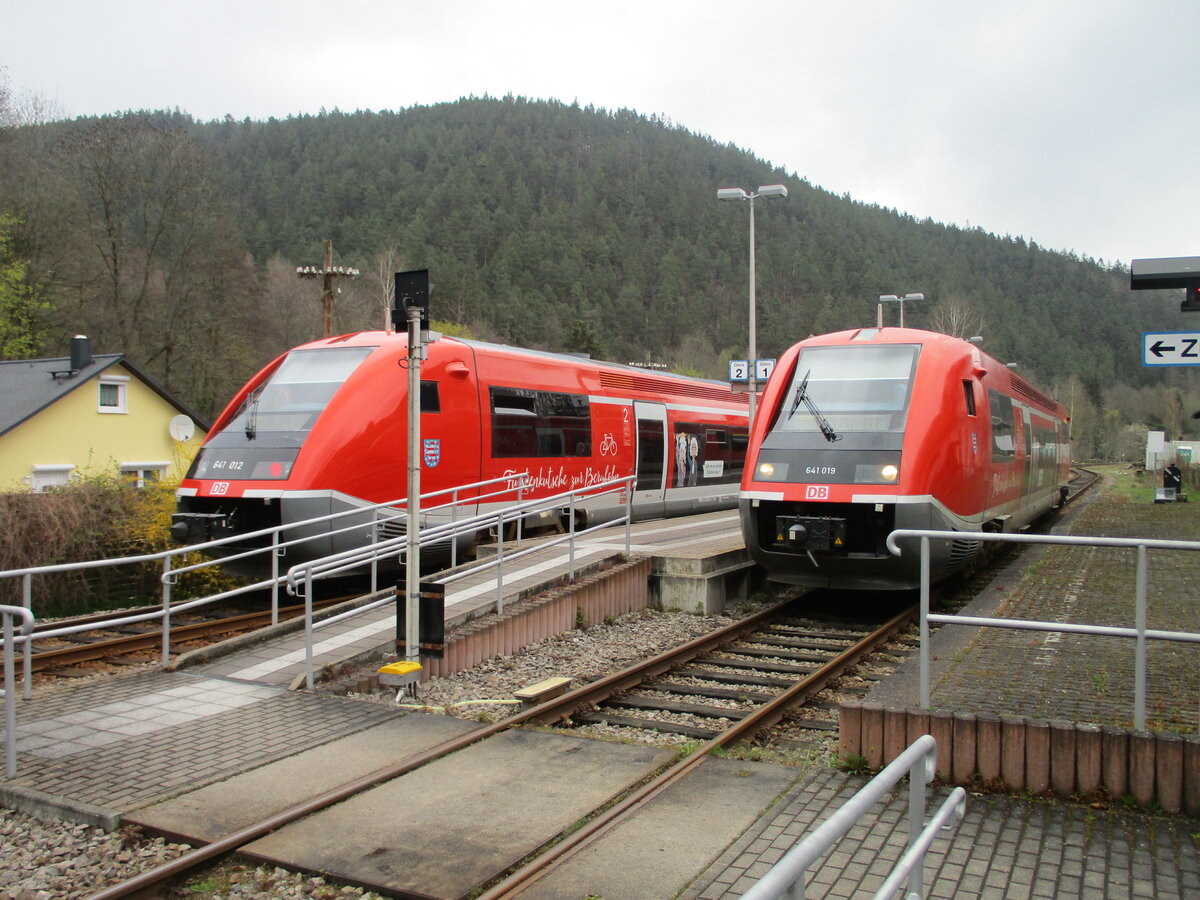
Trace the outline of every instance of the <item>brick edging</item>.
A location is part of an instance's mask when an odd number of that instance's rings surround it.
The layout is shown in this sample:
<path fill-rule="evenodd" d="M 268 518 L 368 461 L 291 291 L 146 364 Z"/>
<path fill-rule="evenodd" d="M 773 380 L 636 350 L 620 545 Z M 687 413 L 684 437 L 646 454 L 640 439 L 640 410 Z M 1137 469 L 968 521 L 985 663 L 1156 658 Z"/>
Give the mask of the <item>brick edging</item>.
<path fill-rule="evenodd" d="M 585 622 L 594 623 L 649 607 L 649 579 L 652 560 L 647 557 L 628 561 L 585 577 L 545 596 L 528 599 L 507 606 L 503 615 L 468 622 L 446 637 L 444 652 L 442 659 L 422 659 L 421 680 L 449 675 L 471 667 L 495 655 L 509 655 L 544 638 L 575 630 L 580 609 Z"/>
<path fill-rule="evenodd" d="M 874 771 L 891 762 L 916 737 L 929 732 L 937 743 L 937 777 L 941 782 L 969 787 L 1091 800 L 1106 796 L 1115 801 L 1130 798 L 1139 808 L 1156 808 L 1164 813 L 1200 817 L 1200 736 L 1158 732 L 1128 731 L 1116 727 L 1009 716 L 908 708 L 898 709 L 871 702 L 849 701 L 839 704 L 839 762 L 860 758 Z"/>

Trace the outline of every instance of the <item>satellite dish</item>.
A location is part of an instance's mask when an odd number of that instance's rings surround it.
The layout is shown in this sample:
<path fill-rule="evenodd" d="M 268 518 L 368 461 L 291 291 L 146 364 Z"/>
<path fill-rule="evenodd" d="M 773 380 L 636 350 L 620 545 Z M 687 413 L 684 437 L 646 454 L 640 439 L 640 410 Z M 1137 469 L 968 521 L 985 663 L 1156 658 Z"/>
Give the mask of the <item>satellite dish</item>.
<path fill-rule="evenodd" d="M 189 440 L 195 435 L 195 426 L 193 420 L 187 415 L 180 414 L 172 418 L 169 424 L 169 432 L 172 438 L 179 442 L 184 442 Z"/>

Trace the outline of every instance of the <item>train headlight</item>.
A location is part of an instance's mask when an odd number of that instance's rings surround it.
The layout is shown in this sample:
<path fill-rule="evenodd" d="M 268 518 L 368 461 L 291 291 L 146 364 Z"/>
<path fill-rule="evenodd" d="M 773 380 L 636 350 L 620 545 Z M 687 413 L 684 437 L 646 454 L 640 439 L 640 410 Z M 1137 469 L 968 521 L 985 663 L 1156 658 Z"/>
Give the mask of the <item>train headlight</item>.
<path fill-rule="evenodd" d="M 759 463 L 758 470 L 758 475 L 765 479 L 769 479 L 773 477 L 775 473 L 775 465 L 769 462 Z"/>
<path fill-rule="evenodd" d="M 889 464 L 882 467 L 880 474 L 885 481 L 892 482 L 896 481 L 898 477 L 899 471 L 897 465 Z"/>

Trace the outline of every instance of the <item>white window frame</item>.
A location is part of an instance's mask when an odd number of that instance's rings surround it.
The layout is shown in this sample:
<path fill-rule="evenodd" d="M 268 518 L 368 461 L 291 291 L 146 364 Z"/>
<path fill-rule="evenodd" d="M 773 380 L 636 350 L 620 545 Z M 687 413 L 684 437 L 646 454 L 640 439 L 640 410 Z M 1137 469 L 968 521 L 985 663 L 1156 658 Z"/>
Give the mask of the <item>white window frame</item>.
<path fill-rule="evenodd" d="M 57 464 L 53 465 L 32 465 L 32 474 L 29 479 L 32 491 L 36 493 L 44 492 L 50 488 L 68 485 L 71 481 L 75 468 L 74 464 Z"/>
<path fill-rule="evenodd" d="M 133 482 L 137 488 L 144 488 L 146 484 L 146 473 L 152 471 L 157 473 L 158 477 L 153 483 L 163 481 L 170 463 L 163 461 L 153 461 L 151 462 L 128 462 L 119 464 L 119 471 L 124 476 L 133 476 Z"/>
<path fill-rule="evenodd" d="M 97 411 L 102 414 L 128 414 L 128 388 L 129 376 L 109 375 L 103 375 L 99 377 L 97 392 Z M 116 386 L 118 403 L 114 406 L 103 405 L 103 388 L 107 385 Z"/>

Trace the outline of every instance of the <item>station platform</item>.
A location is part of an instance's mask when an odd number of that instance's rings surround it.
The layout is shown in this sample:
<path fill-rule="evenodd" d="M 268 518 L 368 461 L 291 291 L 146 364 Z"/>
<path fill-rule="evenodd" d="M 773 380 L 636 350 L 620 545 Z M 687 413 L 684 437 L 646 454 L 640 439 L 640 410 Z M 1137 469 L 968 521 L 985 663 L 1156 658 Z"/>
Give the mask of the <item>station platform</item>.
<path fill-rule="evenodd" d="M 237 797 L 244 811 L 313 792 L 323 784 L 297 772 L 318 771 L 339 782 L 438 742 L 444 732 L 473 729 L 475 724 L 334 696 L 287 690 L 285 670 L 246 679 L 206 667 L 174 672 L 144 672 L 51 690 L 18 707 L 19 761 L 17 778 L 0 782 L 0 804 L 12 809 L 114 827 L 128 820 L 173 833 L 202 826 L 198 840 L 227 832 L 239 823 L 201 814 L 209 797 Z M 534 887 L 532 896 L 723 900 L 736 897 L 865 782 L 816 760 L 804 771 L 768 764 L 714 759 L 714 781 L 693 796 L 669 791 Z M 1029 898 L 1047 897 L 1183 898 L 1200 896 L 1199 821 L 1124 809 L 1118 798 L 1104 808 L 1046 799 L 971 794 L 964 823 L 936 842 L 927 859 L 925 883 L 928 897 Z M 935 705 L 1046 713 L 1068 704 L 1074 715 L 1128 716 L 1128 707 L 1116 687 L 1123 664 L 1113 655 L 1106 694 L 1098 691 L 1096 649 L 1075 650 L 1069 639 L 1020 649 L 1006 644 L 1014 634 L 946 627 L 935 633 Z M 813 869 L 811 897 L 870 897 L 903 850 L 907 796 L 902 788 Z M 1014 615 L 1062 607 L 1068 586 L 1078 620 L 1088 620 L 1090 597 L 1107 609 L 1123 586 L 1091 558 L 1065 569 L 1056 581 L 1053 560 L 1039 564 L 1036 579 L 1022 577 L 1032 560 L 1025 556 L 979 600 Z M 1194 563 L 1171 563 L 1165 595 L 1178 586 L 1179 606 L 1155 624 L 1186 614 L 1173 628 L 1194 629 L 1194 587 L 1200 585 L 1199 557 Z M 1156 694 L 1155 717 L 1177 715 L 1181 728 L 1196 731 L 1195 657 L 1183 660 L 1193 674 L 1170 698 Z M 1142 528 L 1144 510 L 1113 510 L 1097 502 L 1072 530 Z M 1057 698 L 1020 687 L 1030 680 L 1031 660 L 1045 658 L 1037 683 L 1064 685 Z M 914 688 L 908 664 L 876 689 L 900 697 Z M 737 812 L 695 805 L 722 796 L 746 801 Z M 711 841 L 694 834 L 720 819 L 722 827 Z M 947 790 L 934 788 L 927 808 L 933 809 Z M 394 617 L 381 627 L 387 641 L 394 635 Z M 1162 523 L 1178 537 L 1181 523 Z"/>
<path fill-rule="evenodd" d="M 741 539 L 736 511 L 723 511 L 682 518 L 635 523 L 631 528 L 629 553 L 654 557 L 654 578 L 670 596 L 660 599 L 660 605 L 690 609 L 709 600 L 726 568 L 749 567 L 749 558 Z M 185 655 L 175 662 L 175 667 L 211 677 L 299 688 L 306 675 L 306 642 L 302 620 L 277 625 L 273 638 L 240 639 Z M 314 631 L 313 668 L 334 671 L 393 647 L 396 636 L 396 612 L 393 603 Z M 537 551 L 504 565 L 503 603 L 510 604 L 561 579 L 570 564 L 570 552 L 566 543 L 539 550 L 545 539 L 529 538 L 519 547 L 510 541 L 506 553 L 528 548 Z M 470 620 L 496 611 L 500 602 L 494 570 L 489 569 L 447 584 L 445 600 L 445 624 L 447 631 Z M 624 527 L 615 526 L 577 540 L 573 562 L 578 573 L 626 550 Z"/>

